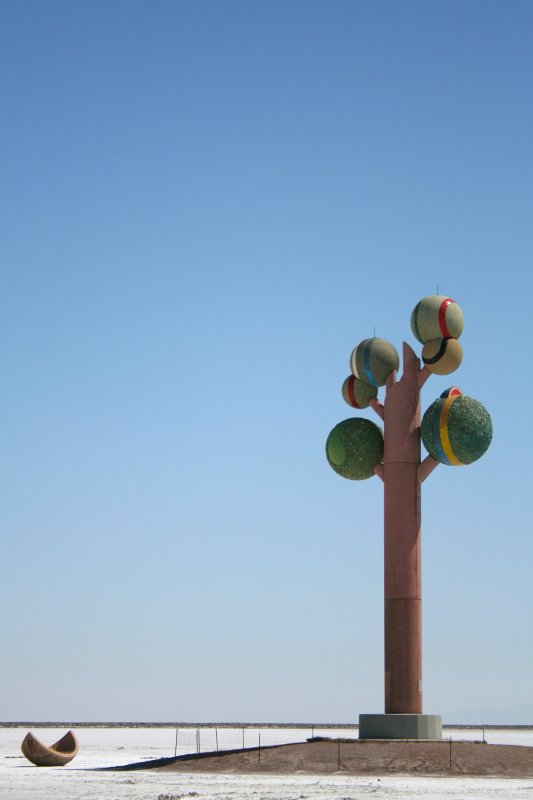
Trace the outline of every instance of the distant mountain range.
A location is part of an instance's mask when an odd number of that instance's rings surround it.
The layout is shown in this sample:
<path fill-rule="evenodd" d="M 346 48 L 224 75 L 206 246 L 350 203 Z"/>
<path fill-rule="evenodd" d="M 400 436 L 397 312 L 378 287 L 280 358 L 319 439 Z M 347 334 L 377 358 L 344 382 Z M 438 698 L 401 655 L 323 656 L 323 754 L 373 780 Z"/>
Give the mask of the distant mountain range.
<path fill-rule="evenodd" d="M 484 707 L 465 709 L 458 711 L 450 712 L 443 714 L 443 722 L 448 725 L 457 724 L 465 725 L 470 724 L 477 725 L 533 725 L 533 703 L 526 703 L 502 708 L 498 708 Z"/>

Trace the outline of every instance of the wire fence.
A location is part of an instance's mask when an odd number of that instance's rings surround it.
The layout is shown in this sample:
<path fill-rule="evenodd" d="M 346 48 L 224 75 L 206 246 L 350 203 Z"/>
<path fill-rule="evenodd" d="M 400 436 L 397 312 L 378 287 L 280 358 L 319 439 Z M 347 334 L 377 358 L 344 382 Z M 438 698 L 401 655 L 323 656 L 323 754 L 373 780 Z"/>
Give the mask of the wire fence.
<path fill-rule="evenodd" d="M 214 726 L 190 727 L 182 725 L 176 727 L 175 733 L 174 754 L 179 755 L 256 748 L 272 747 L 278 745 L 302 743 L 314 738 L 327 738 L 335 740 L 358 740 L 358 725 L 342 727 L 334 726 L 284 727 L 263 726 L 219 727 Z M 533 728 L 502 728 L 475 726 L 477 727 L 458 727 L 444 726 L 442 736 L 444 740 L 485 742 L 489 744 L 506 744 L 533 747 Z"/>
<path fill-rule="evenodd" d="M 443 726 L 442 739 L 451 739 L 454 741 L 478 741 L 485 742 L 489 744 L 504 744 L 533 747 L 533 728 L 527 727 L 512 727 L 510 728 L 490 726 L 475 726 L 461 727 Z"/>
<path fill-rule="evenodd" d="M 358 739 L 358 730 L 356 725 L 347 728 L 307 727 L 290 728 L 264 726 L 266 727 L 201 727 L 191 728 L 183 726 L 176 727 L 175 740 L 175 755 L 185 754 L 214 752 L 243 749 L 269 747 L 286 744 L 301 743 L 313 738 L 320 737 L 350 739 Z"/>

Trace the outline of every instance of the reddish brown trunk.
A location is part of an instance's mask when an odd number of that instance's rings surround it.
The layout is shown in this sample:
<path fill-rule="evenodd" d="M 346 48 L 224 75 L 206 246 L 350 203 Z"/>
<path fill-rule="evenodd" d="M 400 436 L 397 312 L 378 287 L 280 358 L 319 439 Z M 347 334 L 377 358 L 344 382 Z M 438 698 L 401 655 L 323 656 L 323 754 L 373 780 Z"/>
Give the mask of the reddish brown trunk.
<path fill-rule="evenodd" d="M 420 362 L 410 347 L 404 343 L 403 376 L 397 383 L 394 376 L 388 381 L 384 407 L 385 437 L 384 470 L 385 542 L 384 547 L 385 563 L 385 713 L 422 714 L 421 585 L 421 496 L 419 478 L 417 473 L 420 462 L 420 390 L 417 384 Z"/>

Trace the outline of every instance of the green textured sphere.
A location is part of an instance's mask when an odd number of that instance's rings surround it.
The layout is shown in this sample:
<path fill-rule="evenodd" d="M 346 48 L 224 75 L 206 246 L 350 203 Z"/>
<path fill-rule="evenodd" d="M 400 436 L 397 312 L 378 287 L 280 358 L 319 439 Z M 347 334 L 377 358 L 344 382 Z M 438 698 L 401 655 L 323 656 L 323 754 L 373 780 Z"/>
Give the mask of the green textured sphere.
<path fill-rule="evenodd" d="M 337 424 L 329 434 L 326 444 L 326 456 L 331 467 L 342 477 L 353 480 L 363 480 L 373 476 L 375 466 L 382 461 L 384 450 L 383 430 L 371 421 L 363 418 L 349 418 Z"/>
<path fill-rule="evenodd" d="M 451 394 L 446 397 L 437 399 L 426 411 L 423 417 L 421 427 L 421 435 L 424 445 L 431 456 L 443 464 L 456 466 L 472 463 L 480 458 L 489 447 L 492 437 L 492 423 L 490 415 L 481 403 L 468 396 Z"/>
<path fill-rule="evenodd" d="M 350 360 L 350 366 L 354 376 L 372 386 L 384 386 L 390 374 L 399 368 L 399 357 L 397 351 L 391 343 L 384 339 L 373 337 L 362 341 L 352 352 Z"/>

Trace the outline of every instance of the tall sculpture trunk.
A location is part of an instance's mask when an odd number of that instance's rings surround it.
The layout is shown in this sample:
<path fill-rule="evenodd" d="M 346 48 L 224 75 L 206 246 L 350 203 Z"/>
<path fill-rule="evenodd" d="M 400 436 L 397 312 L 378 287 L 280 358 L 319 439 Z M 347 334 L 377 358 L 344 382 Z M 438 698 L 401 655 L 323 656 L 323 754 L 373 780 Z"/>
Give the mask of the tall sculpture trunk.
<path fill-rule="evenodd" d="M 411 348 L 404 342 L 403 349 L 403 374 L 399 382 L 395 373 L 389 378 L 384 406 L 385 447 L 383 464 L 384 498 L 385 622 L 385 712 L 389 714 L 422 714 L 421 571 L 421 485 L 419 481 L 421 405 L 419 382 L 420 362 Z"/>

